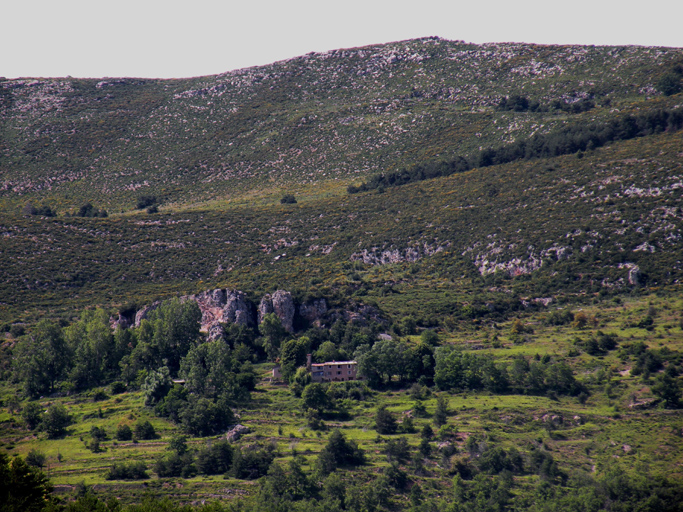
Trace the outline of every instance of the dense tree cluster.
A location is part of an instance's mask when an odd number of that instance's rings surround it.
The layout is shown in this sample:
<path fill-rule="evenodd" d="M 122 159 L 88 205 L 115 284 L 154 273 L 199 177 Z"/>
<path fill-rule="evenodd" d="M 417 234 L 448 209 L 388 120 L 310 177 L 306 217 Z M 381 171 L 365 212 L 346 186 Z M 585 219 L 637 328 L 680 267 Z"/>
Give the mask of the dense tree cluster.
<path fill-rule="evenodd" d="M 111 383 L 113 393 L 138 388 L 142 389 L 146 405 L 183 426 L 188 433 L 203 436 L 220 432 L 235 422 L 232 407 L 249 399 L 249 392 L 254 389 L 256 378 L 248 358 L 240 357 L 234 344 L 244 342 L 244 335 L 239 329 L 226 341 L 220 340 L 203 343 L 199 330 L 201 315 L 196 302 L 173 300 L 163 303 L 143 320 L 138 328 L 112 330 L 108 315 L 101 309 L 85 310 L 77 321 L 65 328 L 54 322 L 42 320 L 19 341 L 14 349 L 13 378 L 21 383 L 27 396 L 33 399 L 59 390 L 84 390 Z M 32 429 L 41 428 L 52 437 L 62 435 L 68 423 L 66 411 L 60 416 L 56 405 L 43 414 L 35 411 L 30 403 L 25 409 L 25 423 Z M 173 378 L 184 379 L 185 385 L 173 385 Z"/>
<path fill-rule="evenodd" d="M 441 347 L 436 350 L 436 360 L 435 383 L 440 389 L 465 391 L 470 390 L 485 390 L 495 393 L 513 392 L 527 394 L 541 394 L 554 393 L 558 395 L 577 395 L 583 391 L 583 387 L 575 378 L 571 369 L 565 362 L 537 361 L 530 362 L 522 357 L 515 358 L 510 365 L 496 364 L 493 357 L 468 353 L 453 347 Z"/>
<path fill-rule="evenodd" d="M 44 205 L 39 206 L 35 206 L 31 203 L 27 203 L 22 209 L 22 213 L 25 215 L 29 215 L 47 217 L 55 217 L 57 214 L 57 212 L 48 206 Z"/>

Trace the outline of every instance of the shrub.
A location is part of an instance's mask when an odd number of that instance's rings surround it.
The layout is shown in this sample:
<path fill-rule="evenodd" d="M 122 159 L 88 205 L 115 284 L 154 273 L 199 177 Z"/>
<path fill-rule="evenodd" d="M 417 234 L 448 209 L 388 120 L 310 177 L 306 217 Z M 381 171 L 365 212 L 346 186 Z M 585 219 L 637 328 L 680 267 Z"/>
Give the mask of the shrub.
<path fill-rule="evenodd" d="M 133 436 L 133 431 L 127 424 L 122 424 L 117 427 L 115 438 L 120 441 L 128 441 L 132 440 Z"/>
<path fill-rule="evenodd" d="M 31 449 L 27 454 L 25 458 L 25 462 L 30 466 L 38 468 L 42 468 L 45 464 L 46 460 L 46 455 L 42 452 L 35 449 Z"/>
<path fill-rule="evenodd" d="M 107 439 L 107 437 L 106 430 L 102 427 L 93 426 L 90 431 L 90 436 L 94 439 L 96 439 L 102 441 Z"/>
<path fill-rule="evenodd" d="M 43 410 L 41 406 L 36 402 L 29 402 L 23 409 L 21 413 L 21 417 L 29 430 L 33 430 L 37 428 L 40 424 L 42 420 Z"/>
<path fill-rule="evenodd" d="M 227 429 L 230 425 L 234 424 L 234 415 L 226 400 L 220 400 L 216 403 L 206 398 L 201 398 L 197 400 L 190 401 L 180 414 L 180 419 L 185 430 L 189 433 L 196 436 L 207 436 L 217 434 Z"/>
<path fill-rule="evenodd" d="M 235 478 L 251 480 L 259 478 L 267 474 L 269 468 L 275 457 L 275 447 L 272 443 L 267 445 L 252 445 L 241 449 L 237 448 L 234 453 L 232 467 L 230 473 Z"/>
<path fill-rule="evenodd" d="M 447 422 L 447 401 L 443 396 L 439 396 L 437 399 L 436 409 L 434 415 L 434 424 L 439 427 L 444 426 Z"/>
<path fill-rule="evenodd" d="M 101 210 L 95 207 L 90 203 L 86 203 L 80 207 L 77 216 L 80 217 L 93 218 L 97 217 L 104 218 L 108 217 L 107 211 L 103 209 Z"/>
<path fill-rule="evenodd" d="M 135 424 L 134 430 L 135 438 L 138 440 L 149 440 L 157 438 L 154 426 L 148 421 L 142 421 Z"/>
<path fill-rule="evenodd" d="M 297 203 L 296 199 L 295 199 L 294 195 L 288 194 L 282 197 L 280 201 L 281 204 L 293 204 Z"/>
<path fill-rule="evenodd" d="M 120 394 L 125 392 L 127 387 L 126 388 L 126 384 L 120 381 L 116 381 L 111 384 L 110 388 L 110 392 L 113 394 Z"/>
<path fill-rule="evenodd" d="M 66 429 L 71 423 L 71 418 L 64 406 L 60 404 L 54 404 L 48 408 L 42 421 L 42 429 L 47 433 L 48 437 L 52 439 L 62 437 L 66 434 Z"/>
<path fill-rule="evenodd" d="M 226 441 L 220 441 L 204 447 L 198 451 L 196 464 L 198 472 L 206 475 L 223 474 L 227 473 L 231 466 L 234 454 L 232 446 Z"/>
<path fill-rule="evenodd" d="M 133 462 L 129 464 L 121 463 L 114 463 L 111 467 L 109 471 L 105 476 L 105 480 L 140 480 L 149 478 L 146 465 L 142 462 Z"/>
<path fill-rule="evenodd" d="M 407 462 L 410 458 L 410 447 L 406 438 L 404 437 L 399 437 L 401 438 L 388 440 L 385 447 L 385 453 L 389 462 L 395 461 L 400 464 Z"/>
<path fill-rule="evenodd" d="M 375 417 L 375 428 L 378 433 L 383 435 L 387 435 L 394 434 L 397 429 L 397 424 L 393 414 L 388 411 L 385 406 L 380 406 L 377 410 Z"/>
<path fill-rule="evenodd" d="M 340 466 L 351 465 L 359 465 L 365 463 L 365 455 L 354 440 L 348 441 L 338 429 L 333 431 L 328 440 L 328 442 L 321 452 L 317 461 L 316 466 L 321 473 L 325 475 L 330 473 Z"/>
<path fill-rule="evenodd" d="M 157 200 L 156 196 L 152 195 L 143 195 L 138 197 L 136 208 L 139 209 L 144 209 L 153 206 L 157 204 Z"/>

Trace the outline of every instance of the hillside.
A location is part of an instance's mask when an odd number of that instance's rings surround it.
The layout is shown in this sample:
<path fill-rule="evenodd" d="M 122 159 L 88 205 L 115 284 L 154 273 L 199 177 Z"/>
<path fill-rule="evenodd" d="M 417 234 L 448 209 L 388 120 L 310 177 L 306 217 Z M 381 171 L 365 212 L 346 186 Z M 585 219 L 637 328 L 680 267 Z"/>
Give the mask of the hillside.
<path fill-rule="evenodd" d="M 683 50 L 674 48 L 544 46 L 509 43 L 480 45 L 430 38 L 302 56 L 267 66 L 190 79 L 0 79 L 0 447 L 0 510 L 145 512 L 388 511 L 435 512 L 595 510 L 680 511 L 683 500 L 683 301 Z M 315 362 L 356 360 L 363 381 L 315 384 L 304 367 L 309 353 Z M 272 379 L 276 365 L 284 380 Z"/>
<path fill-rule="evenodd" d="M 475 299 L 481 308 L 485 302 L 520 303 L 520 299 L 630 292 L 644 286 L 676 285 L 681 278 L 682 220 L 680 205 L 683 188 L 680 133 L 635 139 L 590 152 L 579 160 L 575 155 L 491 167 L 386 190 L 324 198 L 302 198 L 297 204 L 240 206 L 121 216 L 99 219 L 5 215 L 2 220 L 4 266 L 0 270 L 2 319 L 8 321 L 50 310 L 52 315 L 93 304 L 113 306 L 133 302 L 142 305 L 158 298 L 224 287 L 262 295 L 279 287 L 303 294 L 353 297 L 378 306 L 392 316 L 411 313 L 427 325 L 439 322 L 433 316 L 456 315 Z M 440 290 L 452 295 L 448 300 Z"/>
<path fill-rule="evenodd" d="M 585 123 L 624 113 L 678 104 L 675 98 L 663 97 L 656 87 L 683 57 L 681 49 L 630 47 L 562 47 L 509 44 L 475 45 L 433 38 L 308 55 L 262 67 L 239 70 L 216 76 L 176 80 L 115 79 L 87 80 L 63 79 L 0 80 L 0 206 L 3 211 L 17 211 L 29 200 L 47 203 L 61 213 L 78 208 L 87 200 L 112 212 L 131 210 L 140 194 L 155 195 L 165 204 L 181 206 L 218 199 L 239 199 L 252 195 L 267 196 L 313 184 L 346 185 L 357 180 L 438 157 L 466 156 L 482 147 L 494 146 L 568 123 Z M 524 97 L 528 103 L 508 103 L 506 111 L 499 108 L 502 99 Z"/>

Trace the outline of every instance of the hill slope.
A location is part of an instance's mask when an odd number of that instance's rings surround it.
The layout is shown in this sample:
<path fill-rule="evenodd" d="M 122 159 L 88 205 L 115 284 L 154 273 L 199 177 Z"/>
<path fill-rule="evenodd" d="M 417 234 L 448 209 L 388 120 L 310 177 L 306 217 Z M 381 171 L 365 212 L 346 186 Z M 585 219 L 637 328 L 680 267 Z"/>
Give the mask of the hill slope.
<path fill-rule="evenodd" d="M 181 204 L 242 196 L 249 191 L 263 195 L 326 181 L 343 184 L 431 159 L 469 154 L 569 122 L 586 122 L 644 108 L 661 108 L 675 104 L 674 98 L 663 98 L 654 86 L 683 56 L 681 49 L 629 47 L 560 47 L 513 44 L 475 45 L 437 39 L 424 39 L 308 55 L 262 67 L 239 70 L 216 76 L 177 80 L 113 79 L 91 80 L 58 79 L 38 80 L 4 80 L 0 84 L 0 206 L 4 209 L 19 209 L 27 200 L 44 201 L 63 212 L 90 201 L 115 211 L 131 209 L 140 194 L 154 194 L 167 203 Z M 502 98 L 511 98 L 504 111 L 499 108 Z"/>

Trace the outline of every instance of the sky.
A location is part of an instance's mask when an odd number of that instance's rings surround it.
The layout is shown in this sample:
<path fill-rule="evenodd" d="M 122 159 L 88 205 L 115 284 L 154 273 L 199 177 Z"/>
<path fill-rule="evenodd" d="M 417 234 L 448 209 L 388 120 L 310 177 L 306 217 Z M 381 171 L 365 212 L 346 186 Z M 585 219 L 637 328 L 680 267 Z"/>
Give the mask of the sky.
<path fill-rule="evenodd" d="M 522 42 L 542 44 L 633 45 L 683 47 L 683 0 L 651 0 L 644 2 L 629 0 L 574 0 L 568 3 L 554 0 L 441 0 L 348 0 L 332 2 L 323 0 L 255 0 L 238 2 L 231 0 L 108 0 L 6 0 L 0 11 L 0 77 L 124 77 L 177 78 L 216 74 L 240 68 L 262 65 L 304 54 L 430 36 L 475 43 L 494 42 Z"/>

